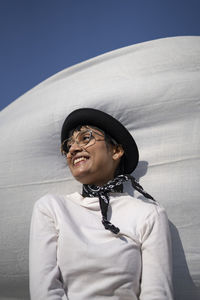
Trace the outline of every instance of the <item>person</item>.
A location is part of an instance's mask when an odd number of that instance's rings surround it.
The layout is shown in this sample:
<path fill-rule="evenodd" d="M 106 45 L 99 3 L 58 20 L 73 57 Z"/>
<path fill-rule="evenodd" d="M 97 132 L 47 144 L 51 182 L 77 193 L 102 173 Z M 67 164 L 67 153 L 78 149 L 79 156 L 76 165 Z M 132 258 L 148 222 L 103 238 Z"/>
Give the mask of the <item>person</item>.
<path fill-rule="evenodd" d="M 132 300 L 136 299 L 145 300 L 173 300 L 172 283 L 172 273 L 171 242 L 168 221 L 165 210 L 142 187 L 131 174 L 136 168 L 139 158 L 138 148 L 132 136 L 122 123 L 107 113 L 93 108 L 81 108 L 71 112 L 64 121 L 61 132 L 61 151 L 66 157 L 69 168 L 74 178 L 83 184 L 82 194 L 77 192 L 67 195 L 56 195 L 48 194 L 36 201 L 33 211 L 30 233 L 30 294 L 32 300 L 57 300 L 61 299 L 78 300 L 88 300 L 92 299 L 101 300 L 109 299 L 116 300 Z M 123 192 L 123 182 L 131 181 L 133 189 L 139 192 L 145 197 L 146 201 Z"/>

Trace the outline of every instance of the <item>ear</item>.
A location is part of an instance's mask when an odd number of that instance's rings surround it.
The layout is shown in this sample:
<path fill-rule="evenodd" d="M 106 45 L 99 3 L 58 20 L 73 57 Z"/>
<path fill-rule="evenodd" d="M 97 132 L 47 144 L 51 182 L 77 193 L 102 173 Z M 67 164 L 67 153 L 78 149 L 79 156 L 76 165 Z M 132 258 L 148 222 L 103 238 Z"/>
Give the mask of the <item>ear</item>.
<path fill-rule="evenodd" d="M 123 155 L 124 154 L 124 150 L 122 146 L 120 145 L 116 145 L 118 146 L 114 146 L 113 149 L 113 156 L 112 154 L 113 160 L 117 160 L 116 161 L 120 159 Z"/>

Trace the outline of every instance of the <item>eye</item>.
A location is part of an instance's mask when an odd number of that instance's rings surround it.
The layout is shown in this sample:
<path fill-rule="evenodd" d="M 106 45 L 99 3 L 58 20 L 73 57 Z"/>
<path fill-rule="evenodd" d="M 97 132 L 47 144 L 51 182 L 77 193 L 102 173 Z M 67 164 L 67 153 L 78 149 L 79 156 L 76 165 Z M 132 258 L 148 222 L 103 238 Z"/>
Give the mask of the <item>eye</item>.
<path fill-rule="evenodd" d="M 85 140 L 89 140 L 91 137 L 91 135 L 89 134 L 87 134 L 83 136 L 82 139 Z"/>
<path fill-rule="evenodd" d="M 91 131 L 84 131 L 86 132 L 82 132 L 79 137 L 79 143 L 83 145 L 87 145 L 91 140 L 93 138 L 92 133 Z"/>
<path fill-rule="evenodd" d="M 92 137 L 91 134 L 87 133 L 85 134 L 83 134 L 81 138 L 81 141 L 86 144 L 90 141 Z"/>

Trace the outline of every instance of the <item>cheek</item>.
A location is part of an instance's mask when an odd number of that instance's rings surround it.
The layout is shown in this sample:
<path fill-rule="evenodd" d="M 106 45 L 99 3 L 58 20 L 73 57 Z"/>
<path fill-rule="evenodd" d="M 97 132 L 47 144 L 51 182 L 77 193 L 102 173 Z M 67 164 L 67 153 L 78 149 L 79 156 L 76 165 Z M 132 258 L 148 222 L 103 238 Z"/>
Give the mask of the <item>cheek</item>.
<path fill-rule="evenodd" d="M 111 164 L 112 166 L 113 160 L 112 155 L 108 149 L 106 148 L 102 148 L 100 151 L 96 152 L 95 156 L 95 160 L 98 165 L 98 166 L 102 166 L 104 168 L 110 168 Z"/>
<path fill-rule="evenodd" d="M 72 163 L 70 159 L 66 159 L 67 166 L 70 170 L 72 172 L 73 171 L 73 167 Z"/>

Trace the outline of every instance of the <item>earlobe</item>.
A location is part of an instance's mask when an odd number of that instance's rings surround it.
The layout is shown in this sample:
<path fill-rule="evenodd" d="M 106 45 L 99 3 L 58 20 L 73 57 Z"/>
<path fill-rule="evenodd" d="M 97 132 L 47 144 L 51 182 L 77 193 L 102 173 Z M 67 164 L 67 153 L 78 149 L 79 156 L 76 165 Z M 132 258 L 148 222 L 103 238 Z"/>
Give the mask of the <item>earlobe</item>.
<path fill-rule="evenodd" d="M 118 159 L 118 153 L 116 153 L 113 155 L 113 159 L 116 160 Z"/>

